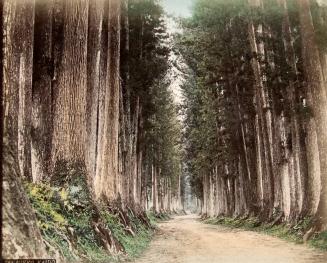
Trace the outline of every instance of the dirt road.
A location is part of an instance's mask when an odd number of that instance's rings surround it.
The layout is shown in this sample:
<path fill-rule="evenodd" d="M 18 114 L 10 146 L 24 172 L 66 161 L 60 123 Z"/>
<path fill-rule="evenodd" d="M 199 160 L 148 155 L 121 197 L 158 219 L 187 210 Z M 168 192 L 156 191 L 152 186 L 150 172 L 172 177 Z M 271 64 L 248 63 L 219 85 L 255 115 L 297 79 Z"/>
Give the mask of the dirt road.
<path fill-rule="evenodd" d="M 198 221 L 196 216 L 183 216 L 177 217 L 170 221 L 160 224 L 158 234 L 151 244 L 149 248 L 135 263 L 327 263 L 327 253 L 323 253 L 309 248 L 303 245 L 297 245 L 272 237 L 258 233 L 239 230 L 233 230 L 220 226 L 207 225 Z"/>

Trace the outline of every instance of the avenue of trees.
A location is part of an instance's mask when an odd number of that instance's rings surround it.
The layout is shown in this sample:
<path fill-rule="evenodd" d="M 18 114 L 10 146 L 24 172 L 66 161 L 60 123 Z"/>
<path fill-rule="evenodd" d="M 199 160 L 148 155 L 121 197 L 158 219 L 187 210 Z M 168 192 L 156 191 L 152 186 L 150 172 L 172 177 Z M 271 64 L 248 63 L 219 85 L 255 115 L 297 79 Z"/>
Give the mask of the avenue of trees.
<path fill-rule="evenodd" d="M 183 56 L 189 68 L 189 77 L 183 88 L 185 97 L 184 107 L 186 128 L 184 134 L 187 173 L 191 175 L 191 180 L 193 191 L 201 202 L 203 216 L 258 217 L 262 222 L 287 223 L 295 224 L 304 218 L 313 218 L 305 238 L 309 238 L 313 233 L 326 230 L 327 226 L 327 62 L 327 6 L 323 1 L 297 0 L 199 0 L 195 3 L 192 18 L 182 20 L 183 32 L 178 38 L 177 49 Z"/>
<path fill-rule="evenodd" d="M 45 255 L 34 212 L 29 203 L 22 183 L 51 184 L 56 180 L 57 185 L 69 178 L 69 171 L 76 168 L 85 171 L 85 178 L 94 203 L 104 202 L 120 210 L 123 215 L 130 211 L 146 221 L 145 211 L 150 208 L 156 213 L 180 210 L 180 182 L 181 156 L 179 142 L 180 138 L 176 107 L 173 102 L 166 74 L 169 68 L 169 49 L 163 9 L 157 0 L 4 0 L 1 9 L 1 31 L 3 48 L 1 54 L 1 78 L 3 105 L 3 185 L 4 189 L 3 206 L 3 234 L 4 254 L 11 258 L 26 256 L 37 257 Z"/>
<path fill-rule="evenodd" d="M 192 17 L 179 20 L 181 28 L 173 40 L 167 29 L 172 21 L 165 14 L 159 0 L 0 0 L 0 69 L 2 133 L 3 218 L 2 237 L 4 258 L 56 258 L 61 262 L 108 262 L 100 257 L 127 252 L 137 238 L 146 240 L 152 217 L 195 207 L 190 204 L 195 199 L 203 217 L 256 218 L 259 223 L 296 225 L 303 221 L 310 222 L 305 230 L 304 240 L 327 229 L 327 0 L 194 0 Z M 178 104 L 172 88 L 176 75 L 185 79 L 182 85 L 182 105 Z M 95 253 L 103 261 L 93 261 Z"/>

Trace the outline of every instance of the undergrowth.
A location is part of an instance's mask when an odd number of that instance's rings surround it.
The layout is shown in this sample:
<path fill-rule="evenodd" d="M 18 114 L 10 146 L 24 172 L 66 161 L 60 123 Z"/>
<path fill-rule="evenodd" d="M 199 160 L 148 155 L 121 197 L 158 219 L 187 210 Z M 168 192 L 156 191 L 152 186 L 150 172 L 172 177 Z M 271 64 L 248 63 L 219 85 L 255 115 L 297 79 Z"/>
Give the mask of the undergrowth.
<path fill-rule="evenodd" d="M 73 167 L 67 167 L 63 164 L 63 168 L 54 176 L 54 180 L 47 184 L 39 184 L 25 183 L 25 188 L 36 214 L 39 227 L 50 256 L 63 259 L 67 262 L 90 262 L 94 263 L 107 262 L 114 262 L 120 260 L 126 260 L 138 256 L 147 246 L 151 239 L 154 230 L 145 225 L 131 212 L 128 213 L 129 220 L 132 226 L 133 234 L 129 233 L 120 221 L 117 215 L 111 214 L 104 208 L 95 207 L 88 189 L 83 171 Z M 99 217 L 107 229 L 111 231 L 114 237 L 122 246 L 125 252 L 115 255 L 104 248 L 92 225 L 94 219 Z"/>
<path fill-rule="evenodd" d="M 140 254 L 148 245 L 151 239 L 153 233 L 153 229 L 151 229 L 144 225 L 140 220 L 129 213 L 129 219 L 131 220 L 132 228 L 134 232 L 134 236 L 130 234 L 126 234 L 126 231 L 120 221 L 118 217 L 109 213 L 105 211 L 102 211 L 102 215 L 106 223 L 110 228 L 114 235 L 123 247 L 124 247 L 125 251 L 130 258 L 134 258 L 140 255 Z"/>
<path fill-rule="evenodd" d="M 276 237 L 299 244 L 303 244 L 303 236 L 310 222 L 310 219 L 305 219 L 301 220 L 298 224 L 292 225 L 284 223 L 275 225 L 267 223 L 261 223 L 258 218 L 251 217 L 249 218 L 239 218 L 221 217 L 216 218 L 212 218 L 206 219 L 203 221 L 208 224 L 218 225 L 222 225 L 227 226 L 233 228 L 239 228 L 245 230 L 254 231 L 264 233 Z M 308 244 L 313 247 L 323 250 L 327 250 L 327 232 L 323 232 L 315 235 L 312 239 L 308 241 Z"/>
<path fill-rule="evenodd" d="M 170 214 L 166 213 L 161 213 L 163 212 L 157 213 L 152 212 L 154 211 L 148 211 L 147 213 L 147 217 L 148 217 L 152 225 L 155 225 L 160 222 L 169 220 L 171 219 Z"/>

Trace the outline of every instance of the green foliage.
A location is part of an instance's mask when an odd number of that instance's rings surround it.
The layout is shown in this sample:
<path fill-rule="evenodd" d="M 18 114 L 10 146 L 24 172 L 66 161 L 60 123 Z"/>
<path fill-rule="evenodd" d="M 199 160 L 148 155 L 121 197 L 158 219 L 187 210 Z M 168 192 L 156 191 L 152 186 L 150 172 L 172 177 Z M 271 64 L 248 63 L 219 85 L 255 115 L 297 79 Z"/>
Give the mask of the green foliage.
<path fill-rule="evenodd" d="M 290 28 L 296 64 L 296 71 L 288 59 L 289 55 L 285 45 L 286 41 L 284 24 L 285 20 L 285 10 L 273 0 L 265 0 L 264 7 L 256 8 L 250 7 L 247 1 L 197 0 L 194 5 L 192 17 L 181 21 L 184 32 L 176 36 L 175 48 L 183 57 L 189 67 L 188 78 L 183 87 L 185 100 L 183 107 L 186 127 L 183 134 L 185 145 L 184 161 L 186 165 L 186 173 L 190 176 L 193 190 L 201 199 L 202 195 L 202 178 L 204 174 L 210 174 L 214 169 L 218 170 L 218 174 L 225 178 L 237 176 L 237 157 L 242 150 L 240 146 L 244 142 L 251 151 L 254 144 L 255 132 L 252 128 L 255 122 L 255 117 L 258 112 L 258 106 L 255 102 L 255 77 L 251 62 L 256 59 L 261 67 L 261 80 L 267 94 L 269 105 L 273 110 L 273 114 L 288 116 L 296 113 L 301 120 L 306 120 L 312 116 L 311 109 L 303 104 L 303 99 L 306 95 L 306 82 L 303 75 L 302 42 L 300 34 L 298 6 L 294 0 L 287 1 L 287 5 L 290 22 Z M 323 39 L 323 34 L 327 31 L 319 28 L 325 26 L 326 13 L 324 8 L 319 9 L 312 7 L 312 13 L 317 12 L 315 24 L 317 38 Z M 264 55 L 252 52 L 249 39 L 249 25 L 254 26 L 257 45 L 264 47 Z M 289 95 L 290 85 L 294 86 L 294 102 Z M 241 123 L 247 130 L 243 139 Z"/>
<path fill-rule="evenodd" d="M 65 259 L 74 262 L 86 261 L 95 262 L 103 262 L 102 260 L 108 260 L 112 258 L 101 246 L 97 239 L 93 229 L 91 225 L 93 216 L 96 212 L 91 201 L 85 182 L 82 177 L 72 175 L 71 179 L 64 185 L 59 187 L 57 183 L 53 185 L 27 184 L 26 187 L 30 200 L 36 212 L 37 217 L 41 232 L 45 240 L 53 247 L 60 251 L 60 252 Z"/>
<path fill-rule="evenodd" d="M 219 217 L 217 218 L 210 218 L 203 221 L 208 224 L 219 225 L 227 226 L 233 228 L 240 228 L 245 230 L 254 231 L 267 234 L 276 237 L 289 241 L 294 242 L 299 244 L 303 243 L 303 236 L 308 228 L 311 220 L 309 217 L 299 221 L 296 225 L 285 224 L 287 223 L 280 224 L 262 223 L 258 218 L 252 217 L 248 218 L 248 217 L 241 218 Z M 324 250 L 327 250 L 327 235 L 326 231 L 316 235 L 308 242 L 310 246 Z"/>
<path fill-rule="evenodd" d="M 111 230 L 114 236 L 123 246 L 127 253 L 128 257 L 133 257 L 139 254 L 146 247 L 150 240 L 152 235 L 152 231 L 142 224 L 140 220 L 131 216 L 129 220 L 133 223 L 133 228 L 136 229 L 136 236 L 134 237 L 127 233 L 117 217 L 108 213 L 104 208 L 100 211 L 94 206 L 89 193 L 84 176 L 80 169 L 74 169 L 78 166 L 63 164 L 62 168 L 55 178 L 58 181 L 54 181 L 50 184 L 36 184 L 26 183 L 26 190 L 33 207 L 34 207 L 43 238 L 47 243 L 48 248 L 55 247 L 68 262 L 112 262 L 114 258 L 103 247 L 92 226 L 95 217 L 99 215 L 105 223 L 105 227 Z M 65 172 L 68 176 L 64 176 Z"/>
<path fill-rule="evenodd" d="M 146 212 L 148 219 L 149 217 L 150 223 L 150 224 L 154 226 L 157 222 L 157 219 L 155 215 L 152 211 L 147 211 L 147 214 Z"/>
<path fill-rule="evenodd" d="M 169 83 L 165 83 L 162 81 L 157 83 L 150 89 L 151 98 L 150 103 L 153 103 L 153 110 L 151 114 L 149 114 L 145 121 L 144 125 L 147 132 L 143 142 L 147 149 L 146 156 L 148 163 L 155 163 L 161 172 L 160 175 L 163 178 L 169 178 L 171 183 L 171 188 L 174 194 L 177 190 L 179 174 L 181 173 L 181 140 L 180 142 L 181 134 L 181 124 L 178 118 L 178 110 L 173 100 L 173 96 L 169 88 Z"/>
<path fill-rule="evenodd" d="M 193 191 L 201 198 L 202 194 L 201 179 L 203 175 L 217 168 L 222 175 L 226 175 L 225 165 L 232 165 L 236 157 L 235 153 L 239 152 L 239 124 L 245 118 L 249 119 L 253 114 L 253 76 L 250 60 L 250 49 L 247 32 L 248 24 L 248 9 L 243 1 L 220 1 L 198 0 L 195 5 L 192 18 L 187 20 L 182 23 L 184 30 L 182 35 L 177 36 L 176 46 L 190 67 L 189 78 L 183 87 L 185 99 L 184 109 L 186 128 L 184 132 L 186 173 L 190 175 Z"/>
<path fill-rule="evenodd" d="M 161 172 L 159 176 L 169 178 L 173 192 L 177 192 L 177 185 L 178 176 L 181 172 L 180 135 L 181 126 L 177 118 L 177 109 L 174 104 L 172 94 L 169 88 L 170 83 L 166 76 L 170 66 L 169 57 L 171 53 L 169 42 L 169 34 L 167 33 L 164 16 L 164 11 L 160 4 L 160 1 L 154 0 L 143 0 L 139 1 L 129 1 L 129 12 L 128 10 L 130 28 L 129 35 L 130 44 L 129 51 L 129 73 L 130 75 L 129 84 L 131 92 L 131 109 L 135 109 L 138 98 L 142 111 L 141 115 L 142 123 L 142 128 L 139 137 L 140 148 L 143 149 L 144 161 L 149 171 L 153 163 Z"/>
<path fill-rule="evenodd" d="M 142 103 L 147 103 L 149 95 L 148 93 L 150 88 L 158 79 L 162 79 L 168 68 L 168 60 L 169 50 L 164 43 L 168 36 L 166 30 L 163 17 L 164 12 L 157 0 L 142 0 L 140 1 L 129 1 L 128 12 L 130 29 L 129 32 L 130 48 L 129 55 L 129 62 L 130 78 L 129 85 L 131 85 L 132 97 L 140 96 Z"/>
<path fill-rule="evenodd" d="M 314 247 L 317 248 L 327 251 L 327 231 L 325 231 L 321 233 L 316 235 L 310 240 L 309 239 L 309 244 Z"/>
<path fill-rule="evenodd" d="M 126 233 L 125 227 L 121 223 L 117 215 L 112 215 L 105 211 L 102 211 L 102 216 L 105 220 L 106 224 L 111 230 L 113 234 L 124 248 L 129 257 L 133 258 L 139 256 L 142 251 L 146 248 L 151 240 L 151 237 L 153 233 L 152 230 L 147 228 L 138 218 L 134 217 L 130 214 L 129 214 L 132 227 L 135 231 L 135 236 Z"/>
<path fill-rule="evenodd" d="M 155 213 L 152 211 L 148 212 L 147 211 L 147 215 L 148 217 L 151 221 L 153 225 L 154 225 L 159 222 L 166 221 L 171 219 L 170 215 L 168 213 L 158 212 L 160 213 Z"/>

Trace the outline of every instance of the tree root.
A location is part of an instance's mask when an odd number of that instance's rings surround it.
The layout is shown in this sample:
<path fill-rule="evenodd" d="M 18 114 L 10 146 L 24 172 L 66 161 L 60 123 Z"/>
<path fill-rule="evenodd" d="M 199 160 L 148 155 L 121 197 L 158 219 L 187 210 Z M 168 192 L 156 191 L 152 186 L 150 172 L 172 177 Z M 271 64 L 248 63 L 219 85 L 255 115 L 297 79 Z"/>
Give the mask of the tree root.
<path fill-rule="evenodd" d="M 312 227 L 304 234 L 303 238 L 303 242 L 306 243 L 308 242 L 308 239 L 309 241 L 316 232 L 317 232 L 317 228 L 314 226 Z"/>
<path fill-rule="evenodd" d="M 126 232 L 132 236 L 135 237 L 135 234 L 131 227 L 127 226 L 129 227 L 126 227 L 124 228 L 125 232 Z"/>
<path fill-rule="evenodd" d="M 116 209 L 119 211 L 117 211 L 121 222 L 126 228 L 130 226 L 130 222 L 129 218 L 125 213 L 123 210 L 124 209 Z"/>
<path fill-rule="evenodd" d="M 284 214 L 282 213 L 278 216 L 277 216 L 271 224 L 272 228 L 274 226 L 282 223 L 284 218 Z"/>
<path fill-rule="evenodd" d="M 93 220 L 92 225 L 92 226 L 98 237 L 99 237 L 102 244 L 104 248 L 108 251 L 113 254 L 117 254 L 119 252 L 125 252 L 125 250 L 123 246 L 120 243 L 113 235 L 110 229 L 106 228 L 103 223 L 99 221 L 95 222 Z"/>
<path fill-rule="evenodd" d="M 66 236 L 62 233 L 56 229 L 54 229 L 57 234 L 61 237 L 62 237 L 62 239 L 66 241 L 68 245 L 69 251 L 71 251 L 71 252 L 75 259 L 78 259 L 78 257 L 74 252 L 74 248 L 72 244 L 68 238 L 67 236 Z"/>
<path fill-rule="evenodd" d="M 59 246 L 57 249 L 53 246 L 47 241 L 43 238 L 43 241 L 46 246 L 49 250 L 50 253 L 53 253 L 56 260 L 59 260 L 59 262 L 63 261 L 63 254 L 64 256 L 63 252 Z"/>
<path fill-rule="evenodd" d="M 153 226 L 152 226 L 148 217 L 146 214 L 146 212 L 142 211 L 144 212 L 140 212 L 138 215 L 138 217 L 143 223 L 144 224 L 150 228 L 153 228 Z"/>
<path fill-rule="evenodd" d="M 147 217 L 146 212 L 141 209 L 133 209 L 127 205 L 123 208 L 121 202 L 112 203 L 106 202 L 105 204 L 105 208 L 109 213 L 114 214 L 122 225 L 125 232 L 135 238 L 137 229 L 133 229 L 134 226 L 131 221 L 130 217 L 139 219 L 143 224 L 152 229 L 153 227 L 150 222 L 149 218 Z M 120 243 L 113 235 L 110 229 L 107 229 L 101 221 L 99 214 L 97 214 L 93 219 L 92 226 L 94 230 L 99 238 L 101 243 L 105 248 L 108 251 L 113 254 L 117 254 L 117 252 L 125 252 L 124 247 Z"/>
<path fill-rule="evenodd" d="M 200 219 L 203 220 L 205 220 L 209 218 L 209 216 L 205 213 L 206 214 L 202 214 Z"/>

